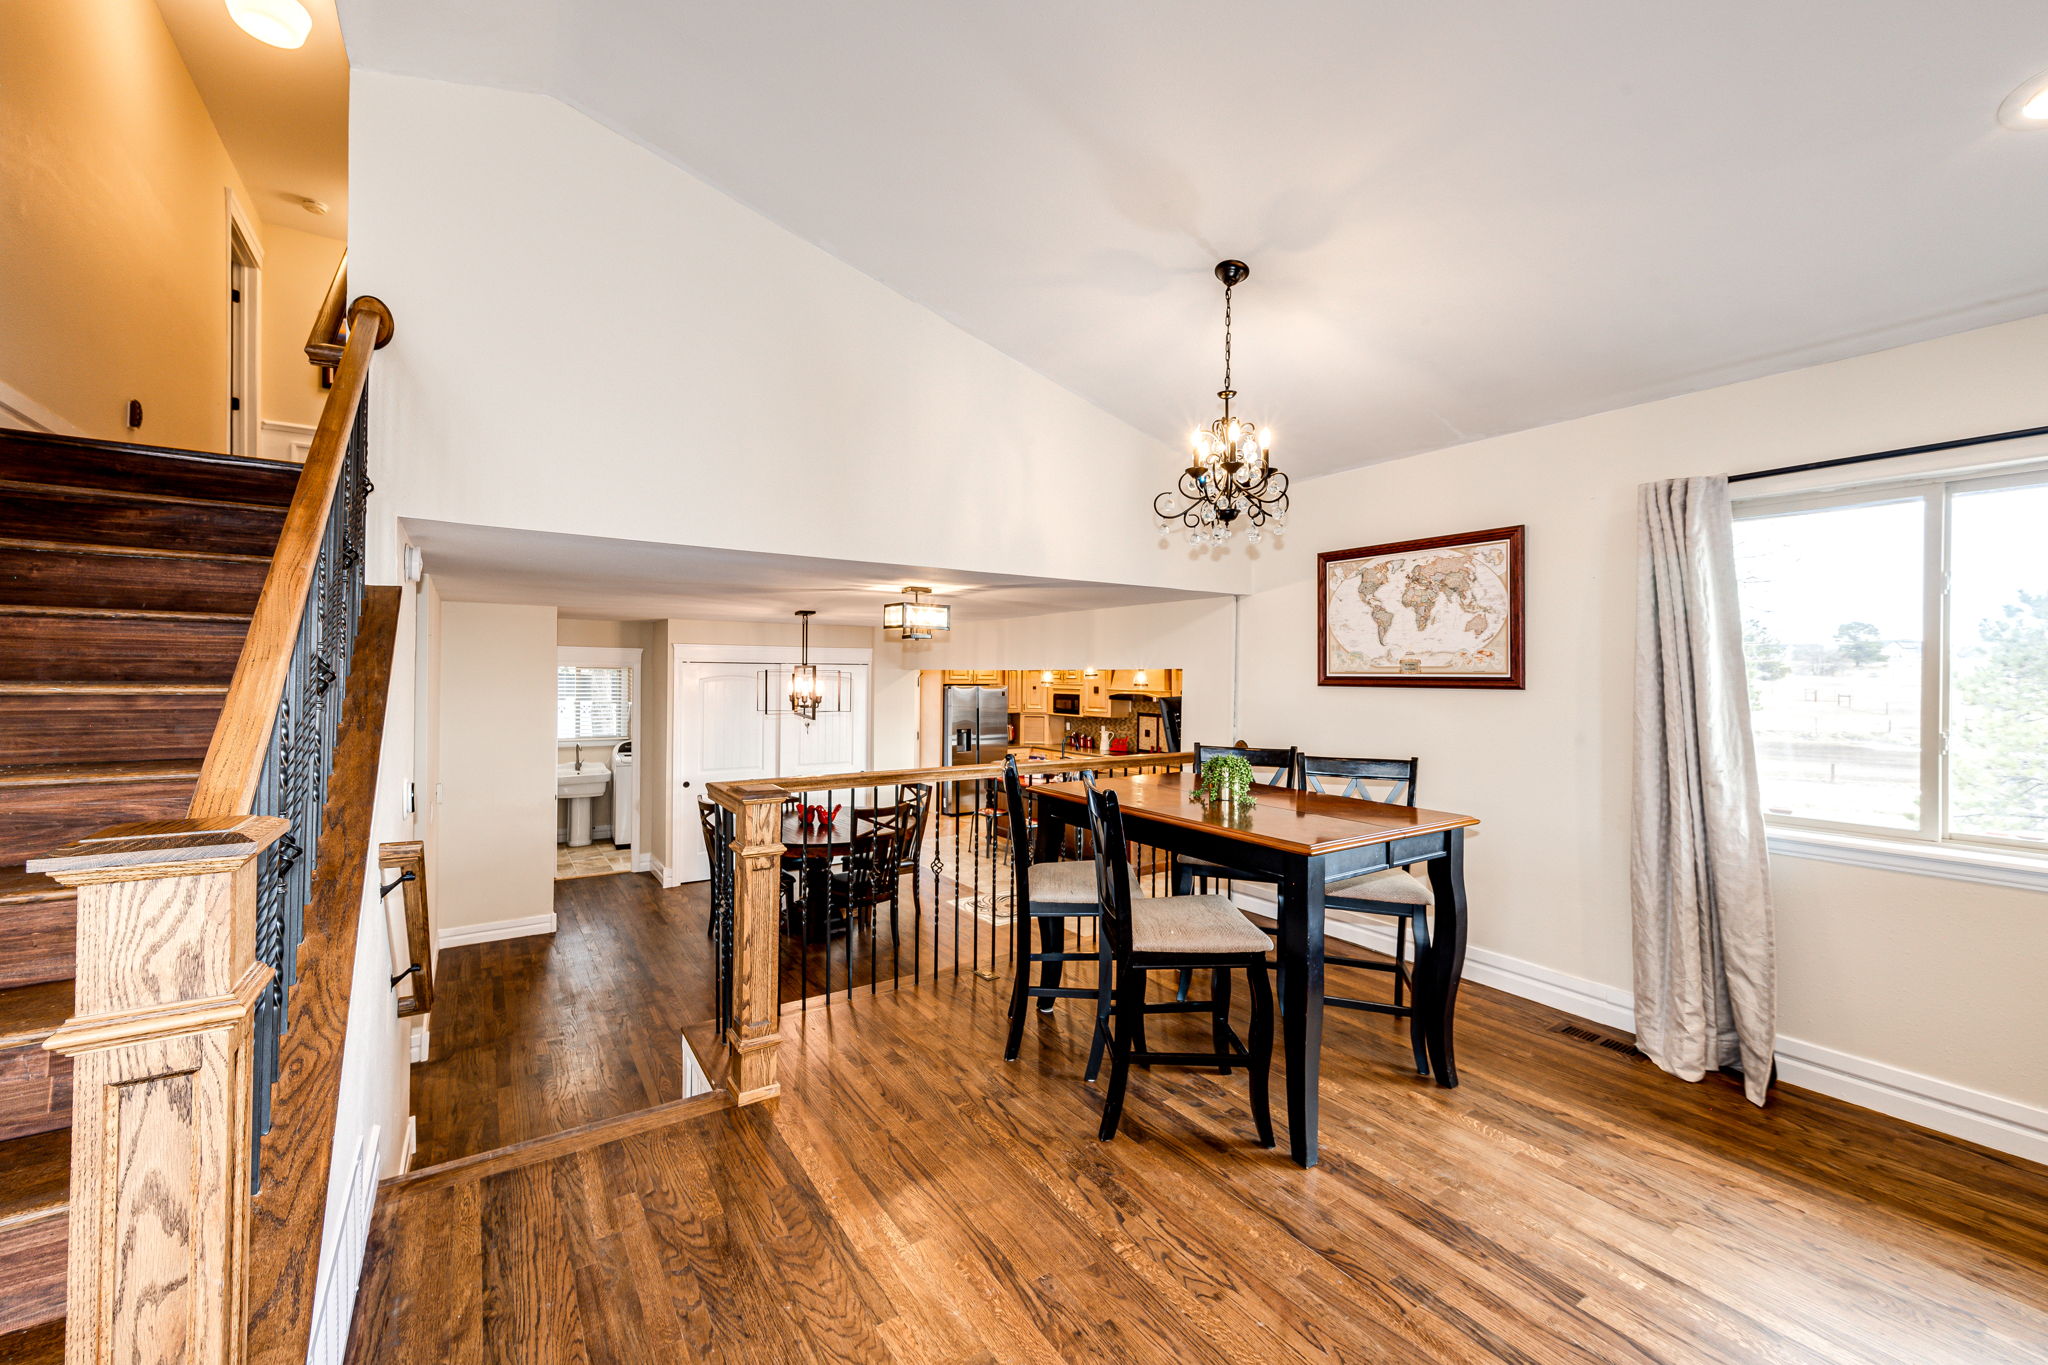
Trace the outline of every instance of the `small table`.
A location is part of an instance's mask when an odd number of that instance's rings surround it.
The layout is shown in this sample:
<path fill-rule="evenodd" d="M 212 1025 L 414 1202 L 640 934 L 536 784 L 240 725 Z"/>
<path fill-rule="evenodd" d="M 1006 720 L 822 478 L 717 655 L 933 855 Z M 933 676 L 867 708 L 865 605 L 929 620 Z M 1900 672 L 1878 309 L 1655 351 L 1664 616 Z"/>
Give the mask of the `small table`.
<path fill-rule="evenodd" d="M 1128 836 L 1137 842 L 1231 866 L 1277 873 L 1278 956 L 1285 969 L 1282 996 L 1290 1154 L 1303 1167 L 1318 1161 L 1319 1058 L 1324 1004 L 1324 882 L 1426 861 L 1434 900 L 1432 943 L 1416 963 L 1414 1000 L 1434 1078 L 1443 1088 L 1457 1085 L 1452 1024 L 1466 946 L 1466 902 L 1462 871 L 1464 830 L 1479 823 L 1475 817 L 1280 788 L 1256 788 L 1257 804 L 1247 809 L 1191 802 L 1187 774 L 1175 773 L 1099 780 L 1098 789 L 1116 793 Z M 1038 801 L 1041 841 L 1056 837 L 1055 823 L 1087 827 L 1085 790 L 1078 784 L 1044 784 L 1025 789 Z"/>

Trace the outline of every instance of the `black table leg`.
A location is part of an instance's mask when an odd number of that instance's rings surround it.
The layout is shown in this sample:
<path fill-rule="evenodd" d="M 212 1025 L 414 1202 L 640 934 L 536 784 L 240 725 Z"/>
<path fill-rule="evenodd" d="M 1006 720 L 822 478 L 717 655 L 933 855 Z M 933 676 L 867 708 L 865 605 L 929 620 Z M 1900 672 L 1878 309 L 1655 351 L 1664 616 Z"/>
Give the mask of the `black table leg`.
<path fill-rule="evenodd" d="M 1324 1005 L 1324 893 L 1321 860 L 1303 858 L 1289 866 L 1278 889 L 1279 958 L 1283 965 L 1283 1013 L 1290 1153 L 1299 1166 L 1310 1167 L 1318 1162 L 1319 1063 Z"/>
<path fill-rule="evenodd" d="M 1430 950 L 1418 958 L 1415 997 L 1415 1006 L 1424 1019 L 1425 1041 L 1437 1084 L 1446 1088 L 1458 1085 L 1454 1056 L 1454 1022 L 1456 1001 L 1466 949 L 1466 898 L 1463 874 L 1464 829 L 1452 829 L 1445 834 L 1446 854 L 1427 863 L 1434 900 Z"/>

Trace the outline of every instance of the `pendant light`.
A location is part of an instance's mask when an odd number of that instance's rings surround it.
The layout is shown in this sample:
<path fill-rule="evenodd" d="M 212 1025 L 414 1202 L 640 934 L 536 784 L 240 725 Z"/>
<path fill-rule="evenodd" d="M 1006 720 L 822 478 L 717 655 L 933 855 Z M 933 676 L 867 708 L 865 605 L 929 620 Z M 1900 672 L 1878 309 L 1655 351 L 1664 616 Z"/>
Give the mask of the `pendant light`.
<path fill-rule="evenodd" d="M 1249 524 L 1247 539 L 1256 544 L 1269 518 L 1284 526 L 1288 507 L 1288 476 L 1270 465 L 1272 433 L 1232 412 L 1237 393 L 1232 385 L 1232 293 L 1249 275 L 1249 266 L 1238 260 L 1226 260 L 1216 265 L 1214 273 L 1224 286 L 1224 368 L 1221 416 L 1192 434 L 1190 464 L 1180 475 L 1175 488 L 1156 495 L 1154 509 L 1162 531 L 1177 519 L 1185 526 L 1190 544 L 1220 544 L 1231 538 L 1235 522 L 1242 516 Z"/>
<path fill-rule="evenodd" d="M 908 599 L 886 605 L 883 612 L 883 630 L 896 632 L 899 640 L 923 640 L 932 638 L 934 631 L 950 631 L 950 606 L 928 602 L 924 600 L 934 590 L 925 586 L 906 586 L 902 590 Z"/>
<path fill-rule="evenodd" d="M 801 622 L 800 662 L 785 674 L 778 670 L 763 670 L 760 675 L 762 690 L 760 709 L 767 713 L 792 712 L 808 724 L 821 713 L 845 712 L 850 709 L 851 675 L 843 670 L 821 669 L 809 660 L 810 618 L 818 613 L 807 609 L 794 612 Z M 786 692 L 776 686 L 777 680 L 787 677 Z"/>

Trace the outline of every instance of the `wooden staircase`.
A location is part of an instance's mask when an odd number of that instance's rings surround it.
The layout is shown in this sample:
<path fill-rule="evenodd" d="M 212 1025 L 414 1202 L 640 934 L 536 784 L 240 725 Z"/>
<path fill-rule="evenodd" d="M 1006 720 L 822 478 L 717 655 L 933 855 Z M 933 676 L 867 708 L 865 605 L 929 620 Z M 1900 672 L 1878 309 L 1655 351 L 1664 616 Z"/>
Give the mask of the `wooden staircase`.
<path fill-rule="evenodd" d="M 111 826 L 184 817 L 297 481 L 298 468 L 273 462 L 15 431 L 0 431 L 0 1362 L 62 1359 L 70 1112 L 70 1061 L 41 1045 L 72 1012 L 76 892 L 22 867 L 26 860 Z"/>

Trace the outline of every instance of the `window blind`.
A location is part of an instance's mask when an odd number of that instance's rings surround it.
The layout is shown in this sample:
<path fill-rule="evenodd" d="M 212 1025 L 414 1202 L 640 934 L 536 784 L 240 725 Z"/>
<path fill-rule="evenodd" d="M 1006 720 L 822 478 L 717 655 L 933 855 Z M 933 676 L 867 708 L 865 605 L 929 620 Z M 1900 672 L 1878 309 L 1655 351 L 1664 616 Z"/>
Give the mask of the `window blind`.
<path fill-rule="evenodd" d="M 560 741 L 621 740 L 630 737 L 631 673 L 630 668 L 560 664 L 557 677 L 557 734 Z"/>

